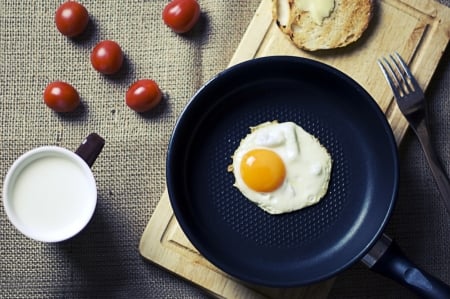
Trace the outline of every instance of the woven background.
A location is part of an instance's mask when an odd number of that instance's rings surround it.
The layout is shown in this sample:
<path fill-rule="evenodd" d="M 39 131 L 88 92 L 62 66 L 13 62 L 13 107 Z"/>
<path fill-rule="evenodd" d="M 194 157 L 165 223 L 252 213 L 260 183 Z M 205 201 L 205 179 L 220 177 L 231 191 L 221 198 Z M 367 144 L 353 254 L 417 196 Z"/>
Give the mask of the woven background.
<path fill-rule="evenodd" d="M 215 0 L 199 0 L 202 10 L 201 21 L 191 33 L 182 36 L 172 33 L 161 21 L 161 12 L 167 0 L 101 1 L 83 1 L 91 16 L 90 26 L 82 37 L 72 40 L 60 35 L 53 23 L 54 12 L 61 1 L 26 1 L 0 0 L 0 122 L 1 150 L 0 171 L 2 179 L 12 162 L 24 151 L 42 145 L 56 145 L 74 150 L 90 132 L 96 132 L 106 139 L 105 148 L 92 168 L 97 180 L 99 201 L 95 216 L 86 229 L 74 239 L 58 244 L 45 244 L 32 241 L 19 234 L 8 221 L 1 204 L 0 214 L 0 298 L 206 298 L 205 293 L 188 283 L 145 261 L 138 253 L 139 239 L 164 189 L 164 166 L 167 143 L 177 117 L 189 99 L 202 84 L 226 67 L 257 7 L 260 0 L 219 1 Z M 450 223 L 416 138 L 409 132 L 401 146 L 401 176 L 400 197 L 388 231 L 417 264 L 449 283 Z M 410 292 L 358 264 L 338 277 L 329 298 L 411 298 Z M 427 93 L 429 99 L 433 140 L 450 173 L 449 106 L 450 56 L 447 50 Z M 151 78 L 157 81 L 165 95 L 163 103 L 150 113 L 139 115 L 128 109 L 124 103 L 124 94 L 131 83 L 140 78 Z M 48 83 L 55 80 L 68 81 L 76 87 L 82 98 L 82 108 L 64 115 L 55 114 L 42 103 L 42 91 Z M 94 71 L 89 62 L 90 51 L 97 42 L 104 39 L 116 40 L 122 47 L 126 56 L 124 67 L 118 75 L 106 77 Z M 441 0 L 445 5 L 450 5 L 450 0 Z"/>

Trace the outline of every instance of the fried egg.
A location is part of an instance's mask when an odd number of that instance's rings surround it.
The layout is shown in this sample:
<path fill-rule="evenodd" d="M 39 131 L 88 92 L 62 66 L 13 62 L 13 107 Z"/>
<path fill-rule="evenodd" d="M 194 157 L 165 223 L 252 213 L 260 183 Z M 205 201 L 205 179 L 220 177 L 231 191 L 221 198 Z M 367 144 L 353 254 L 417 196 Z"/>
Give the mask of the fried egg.
<path fill-rule="evenodd" d="M 303 128 L 292 122 L 279 123 L 275 121 L 266 122 L 250 128 L 250 132 L 240 143 L 233 155 L 229 170 L 233 172 L 235 179 L 234 186 L 248 199 L 270 214 L 280 214 L 295 211 L 317 203 L 323 198 L 327 191 L 331 175 L 332 159 L 326 148 L 321 145 L 317 138 L 307 132 Z"/>

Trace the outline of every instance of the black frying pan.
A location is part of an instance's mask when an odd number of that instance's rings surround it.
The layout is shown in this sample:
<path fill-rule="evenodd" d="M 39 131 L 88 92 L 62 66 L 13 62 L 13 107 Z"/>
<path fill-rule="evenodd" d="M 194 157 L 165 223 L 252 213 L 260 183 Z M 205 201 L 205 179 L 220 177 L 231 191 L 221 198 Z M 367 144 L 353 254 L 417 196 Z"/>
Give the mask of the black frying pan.
<path fill-rule="evenodd" d="M 200 89 L 186 107 L 176 125 L 169 146 L 167 161 L 167 183 L 170 200 L 177 219 L 186 236 L 205 258 L 227 273 L 246 282 L 273 287 L 292 287 L 314 283 L 335 275 L 363 258 L 379 239 L 393 209 L 398 189 L 398 168 L 397 147 L 390 127 L 383 113 L 367 92 L 349 77 L 335 69 L 315 61 L 294 57 L 281 56 L 254 59 L 227 69 Z M 293 121 L 318 138 L 331 154 L 333 161 L 332 174 L 328 193 L 318 204 L 299 211 L 280 215 L 269 215 L 249 201 L 233 186 L 234 178 L 227 170 L 232 154 L 249 131 L 249 127 L 271 120 Z"/>

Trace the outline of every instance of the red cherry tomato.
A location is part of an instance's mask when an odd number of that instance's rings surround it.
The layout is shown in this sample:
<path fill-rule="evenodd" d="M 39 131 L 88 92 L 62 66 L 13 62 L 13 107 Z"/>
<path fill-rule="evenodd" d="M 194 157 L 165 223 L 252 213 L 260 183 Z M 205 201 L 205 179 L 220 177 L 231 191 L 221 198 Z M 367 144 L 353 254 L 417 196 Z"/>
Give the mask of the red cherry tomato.
<path fill-rule="evenodd" d="M 137 112 L 145 112 L 153 108 L 160 103 L 162 97 L 162 93 L 156 82 L 152 80 L 148 79 L 142 79 L 137 81 L 131 85 L 126 93 L 126 103 L 129 107 Z"/>
<path fill-rule="evenodd" d="M 184 33 L 192 29 L 197 22 L 200 16 L 200 6 L 196 0 L 173 0 L 165 6 L 163 11 L 162 16 L 164 23 L 171 28 L 174 32 L 179 33 Z"/>
<path fill-rule="evenodd" d="M 67 1 L 59 6 L 55 13 L 55 23 L 58 30 L 64 35 L 70 37 L 74 37 L 80 35 L 86 28 L 88 24 L 89 20 L 89 16 L 88 12 L 85 7 L 81 4 L 77 2 L 73 1 Z"/>
<path fill-rule="evenodd" d="M 43 94 L 43 98 L 46 105 L 52 109 L 57 112 L 69 112 L 73 111 L 77 108 L 80 103 L 80 98 L 78 93 L 75 88 L 71 85 L 67 83 L 60 81 L 56 81 L 49 84 L 45 89 Z"/>
<path fill-rule="evenodd" d="M 120 69 L 122 65 L 123 61 L 123 53 L 120 46 L 114 41 L 108 40 L 99 42 L 92 51 L 90 58 L 92 66 L 99 72 L 108 75 L 117 73 Z"/>

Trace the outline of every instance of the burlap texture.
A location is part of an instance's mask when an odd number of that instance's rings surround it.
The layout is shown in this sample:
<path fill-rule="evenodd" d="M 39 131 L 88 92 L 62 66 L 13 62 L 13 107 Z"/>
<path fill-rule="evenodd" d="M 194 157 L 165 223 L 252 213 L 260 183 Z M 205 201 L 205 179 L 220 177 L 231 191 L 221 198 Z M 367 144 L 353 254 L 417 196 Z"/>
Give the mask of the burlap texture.
<path fill-rule="evenodd" d="M 106 146 L 93 167 L 98 186 L 98 205 L 94 218 L 85 230 L 74 239 L 58 244 L 45 244 L 32 241 L 18 233 L 8 221 L 2 205 L 0 211 L 0 298 L 199 298 L 207 296 L 204 292 L 141 258 L 138 251 L 139 239 L 165 187 L 165 156 L 169 137 L 177 117 L 189 99 L 201 85 L 226 67 L 257 7 L 261 0 L 235 0 L 231 1 L 199 0 L 202 10 L 201 20 L 192 32 L 180 36 L 170 31 L 161 21 L 161 12 L 167 0 L 143 1 L 83 1 L 90 14 L 91 20 L 87 32 L 77 39 L 67 39 L 56 30 L 53 17 L 60 1 L 22 1 L 0 0 L 0 116 L 1 156 L 0 173 L 3 178 L 12 162 L 24 151 L 42 145 L 56 145 L 74 150 L 88 133 L 96 132 L 106 139 Z M 450 284 L 449 260 L 450 222 L 439 200 L 439 195 L 415 136 L 408 134 L 401 148 L 401 186 L 399 202 L 388 229 L 411 258 L 430 272 Z M 375 274 L 358 264 L 338 277 L 329 298 L 411 298 L 411 292 Z M 433 140 L 450 173 L 450 144 L 447 134 L 449 126 L 448 110 L 450 71 L 449 51 L 447 51 L 429 89 L 430 109 Z M 124 104 L 125 92 L 131 83 L 140 78 L 150 78 L 157 81 L 164 93 L 163 103 L 150 113 L 136 114 Z M 82 107 L 70 114 L 55 114 L 42 103 L 42 92 L 48 83 L 56 80 L 68 81 L 76 87 L 82 97 Z M 113 39 L 121 45 L 125 53 L 125 64 L 119 75 L 103 76 L 92 69 L 89 60 L 90 51 L 97 42 L 104 39 Z M 440 1 L 450 6 L 450 0 Z"/>

